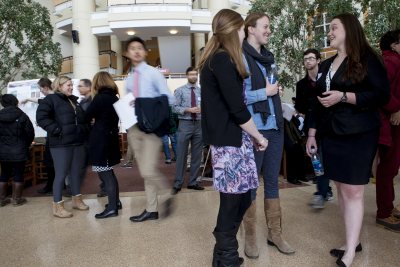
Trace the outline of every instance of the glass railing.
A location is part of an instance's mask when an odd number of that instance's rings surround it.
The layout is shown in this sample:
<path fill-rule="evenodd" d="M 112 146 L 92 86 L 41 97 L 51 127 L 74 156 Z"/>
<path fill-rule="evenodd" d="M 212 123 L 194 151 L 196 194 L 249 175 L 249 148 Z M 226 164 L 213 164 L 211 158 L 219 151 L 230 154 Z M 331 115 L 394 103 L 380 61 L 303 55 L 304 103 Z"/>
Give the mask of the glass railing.
<path fill-rule="evenodd" d="M 55 6 L 62 4 L 66 2 L 69 2 L 71 0 L 53 0 L 54 7 Z"/>
<path fill-rule="evenodd" d="M 183 4 L 192 5 L 192 0 L 108 0 L 108 6 L 123 5 L 142 4 Z"/>

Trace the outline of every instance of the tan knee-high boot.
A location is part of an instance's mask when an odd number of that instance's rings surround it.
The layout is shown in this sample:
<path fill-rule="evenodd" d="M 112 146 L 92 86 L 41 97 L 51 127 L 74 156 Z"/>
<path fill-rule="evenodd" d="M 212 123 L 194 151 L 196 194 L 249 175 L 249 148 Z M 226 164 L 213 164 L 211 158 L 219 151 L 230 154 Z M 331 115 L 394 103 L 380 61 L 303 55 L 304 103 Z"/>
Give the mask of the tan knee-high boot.
<path fill-rule="evenodd" d="M 65 211 L 64 205 L 64 201 L 59 201 L 61 202 L 53 202 L 53 214 L 55 217 L 64 218 L 68 218 L 73 216 L 74 215 L 66 210 Z"/>
<path fill-rule="evenodd" d="M 280 202 L 279 198 L 275 199 L 264 199 L 264 208 L 266 220 L 268 231 L 268 236 L 267 243 L 272 246 L 276 246 L 278 250 L 282 253 L 287 254 L 291 254 L 295 253 L 295 252 L 286 241 L 282 238 L 281 217 L 281 213 Z"/>
<path fill-rule="evenodd" d="M 245 247 L 244 252 L 247 257 L 253 259 L 257 259 L 259 256 L 259 250 L 257 245 L 256 230 L 256 203 L 257 202 L 253 201 L 250 206 L 247 210 L 243 218 L 243 222 L 245 233 Z"/>

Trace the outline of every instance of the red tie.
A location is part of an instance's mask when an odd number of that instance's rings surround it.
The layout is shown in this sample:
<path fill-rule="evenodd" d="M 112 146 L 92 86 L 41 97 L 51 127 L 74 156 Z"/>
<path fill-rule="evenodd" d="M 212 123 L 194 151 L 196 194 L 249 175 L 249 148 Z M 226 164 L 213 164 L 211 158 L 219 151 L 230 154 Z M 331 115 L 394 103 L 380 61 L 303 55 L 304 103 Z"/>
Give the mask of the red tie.
<path fill-rule="evenodd" d="M 136 99 L 139 95 L 139 72 L 136 70 L 134 70 L 133 80 L 134 78 L 133 85 L 133 94 Z"/>
<path fill-rule="evenodd" d="M 196 99 L 195 90 L 194 92 L 195 88 L 196 87 L 191 87 L 191 107 L 195 107 L 197 106 L 196 103 Z M 196 113 L 191 113 L 192 120 L 196 120 Z"/>

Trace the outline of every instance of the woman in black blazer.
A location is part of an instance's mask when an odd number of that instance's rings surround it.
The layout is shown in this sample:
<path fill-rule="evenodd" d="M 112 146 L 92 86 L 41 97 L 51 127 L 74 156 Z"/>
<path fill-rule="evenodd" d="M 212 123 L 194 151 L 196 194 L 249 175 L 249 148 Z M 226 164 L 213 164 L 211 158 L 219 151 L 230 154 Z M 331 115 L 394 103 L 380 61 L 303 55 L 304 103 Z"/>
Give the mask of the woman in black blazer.
<path fill-rule="evenodd" d="M 105 184 L 105 188 L 108 198 L 108 204 L 103 212 L 94 216 L 99 219 L 117 216 L 119 211 L 122 207 L 119 197 L 119 192 L 118 183 L 112 166 L 120 163 L 121 156 L 119 148 L 119 131 L 118 127 L 119 119 L 114 109 L 113 105 L 118 99 L 118 88 L 109 73 L 105 72 L 98 72 L 93 79 L 93 83 L 92 92 L 94 96 L 92 102 L 86 110 L 86 117 L 88 121 L 94 121 L 89 140 L 89 160 L 92 165 L 93 171 L 98 172 L 99 177 Z"/>
<path fill-rule="evenodd" d="M 364 187 L 369 181 L 373 159 L 377 150 L 380 122 L 378 108 L 387 102 L 389 98 L 389 86 L 385 70 L 381 61 L 369 45 L 363 32 L 361 24 L 355 16 L 350 14 L 342 14 L 337 16 L 331 21 L 329 34 L 330 45 L 338 51 L 337 55 L 323 62 L 319 70 L 317 85 L 320 95 L 315 101 L 310 114 L 310 126 L 307 143 L 307 152 L 310 156 L 311 146 L 318 147 L 315 138 L 316 132 L 321 137 L 323 161 L 326 176 L 335 181 L 339 205 L 344 219 L 346 232 L 346 244 L 338 249 L 332 249 L 329 253 L 338 258 L 336 262 L 338 266 L 351 266 L 355 253 L 362 249 L 359 239 L 363 219 L 364 201 Z"/>
<path fill-rule="evenodd" d="M 245 104 L 244 97 L 243 78 L 247 75 L 242 58 L 241 45 L 244 38 L 244 21 L 240 14 L 231 10 L 223 9 L 214 16 L 212 26 L 214 35 L 208 43 L 199 64 L 200 72 L 201 90 L 202 127 L 204 142 L 211 145 L 212 163 L 213 168 L 214 188 L 220 192 L 220 206 L 216 226 L 213 233 L 216 240 L 212 266 L 240 266 L 243 261 L 237 252 L 238 246 L 236 235 L 244 214 L 251 203 L 250 189 L 258 188 L 258 177 L 254 158 L 253 145 L 260 150 L 265 150 L 268 142 L 257 129 Z"/>

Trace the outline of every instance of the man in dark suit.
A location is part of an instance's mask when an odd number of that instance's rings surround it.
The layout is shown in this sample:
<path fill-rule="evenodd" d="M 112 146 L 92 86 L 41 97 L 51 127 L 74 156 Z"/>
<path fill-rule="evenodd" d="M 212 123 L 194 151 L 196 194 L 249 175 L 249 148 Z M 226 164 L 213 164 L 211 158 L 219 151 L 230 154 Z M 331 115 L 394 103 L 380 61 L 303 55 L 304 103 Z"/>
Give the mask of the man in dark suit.
<path fill-rule="evenodd" d="M 307 49 L 303 54 L 303 61 L 305 68 L 307 72 L 304 78 L 299 81 L 296 85 L 296 96 L 295 109 L 301 114 L 305 117 L 304 128 L 304 132 L 307 133 L 309 128 L 307 119 L 311 103 L 316 96 L 318 95 L 316 87 L 316 83 L 318 72 L 319 64 L 321 60 L 320 53 L 315 49 Z M 332 191 L 329 185 L 329 179 L 323 175 L 317 177 L 317 191 L 314 195 L 310 203 L 311 206 L 316 209 L 320 209 L 324 208 L 324 201 L 333 199 Z M 321 154 L 321 149 L 317 151 Z M 322 155 L 320 154 L 320 158 L 322 159 Z"/>

